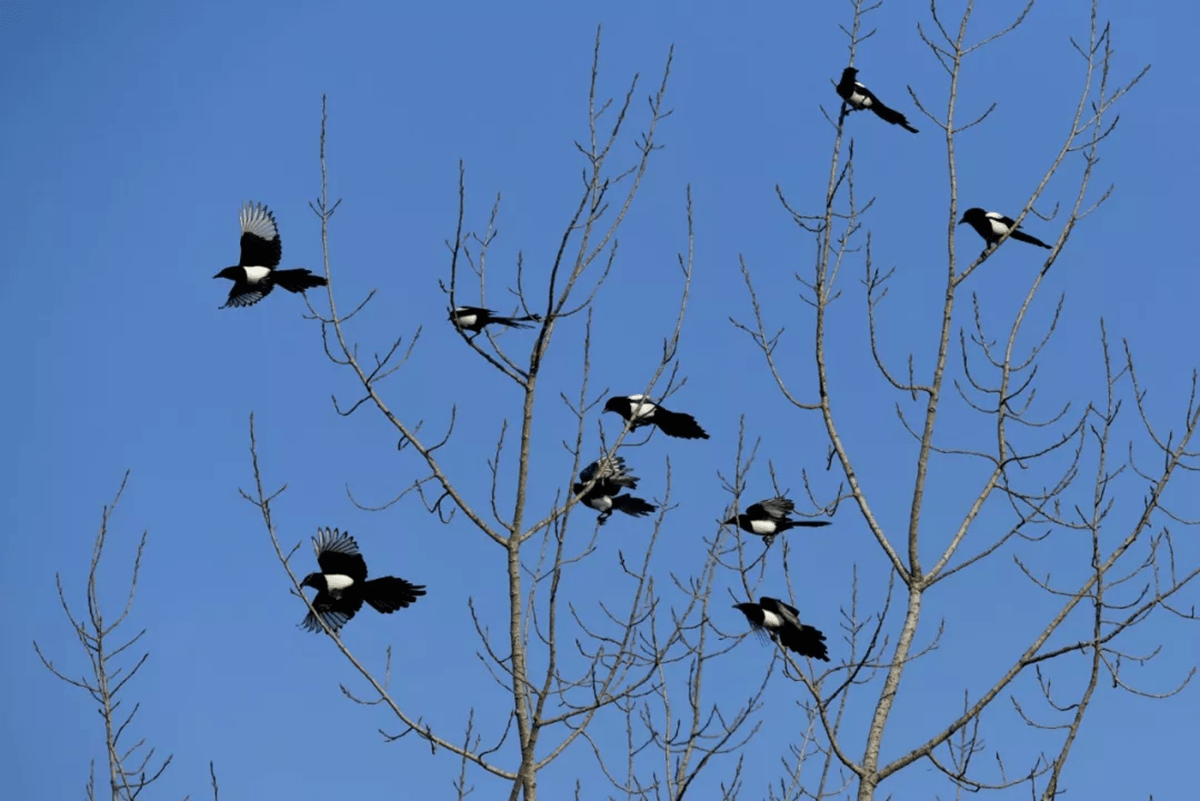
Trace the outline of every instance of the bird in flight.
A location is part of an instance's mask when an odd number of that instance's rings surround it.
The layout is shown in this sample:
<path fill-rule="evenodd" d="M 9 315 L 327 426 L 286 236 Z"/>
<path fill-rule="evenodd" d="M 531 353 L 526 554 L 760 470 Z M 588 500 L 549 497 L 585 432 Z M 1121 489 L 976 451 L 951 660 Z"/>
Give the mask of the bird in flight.
<path fill-rule="evenodd" d="M 459 329 L 477 334 L 486 326 L 494 323 L 513 328 L 533 328 L 533 323 L 541 321 L 541 315 L 533 314 L 521 317 L 508 317 L 499 315 L 489 309 L 470 306 L 459 306 L 450 311 L 449 319 Z"/>
<path fill-rule="evenodd" d="M 857 82 L 856 77 L 858 70 L 852 67 L 847 67 L 843 72 L 840 80 L 836 87 L 837 94 L 854 110 L 869 109 L 886 122 L 900 126 L 913 133 L 918 133 L 918 129 L 911 126 L 906 119 L 905 115 L 885 105 L 866 87 L 861 83 Z"/>
<path fill-rule="evenodd" d="M 657 426 L 667 436 L 689 439 L 709 439 L 708 435 L 690 414 L 669 411 L 640 394 L 627 396 L 614 396 L 605 403 L 604 412 L 614 412 L 630 423 L 630 430 L 634 431 L 643 426 L 650 425 Z"/>
<path fill-rule="evenodd" d="M 359 611 L 364 601 L 380 613 L 389 614 L 401 608 L 405 608 L 427 593 L 423 585 L 416 585 L 399 578 L 387 576 L 368 581 L 366 564 L 353 537 L 347 532 L 326 528 L 318 530 L 318 536 L 312 539 L 320 571 L 308 574 L 301 583 L 301 587 L 313 587 L 318 591 L 311 604 L 317 615 L 310 611 L 301 623 L 301 627 L 312 632 L 322 631 L 318 615 L 332 632 L 336 632 Z"/>
<path fill-rule="evenodd" d="M 282 247 L 274 214 L 265 205 L 248 202 L 243 206 L 239 217 L 242 231 L 239 263 L 219 271 L 213 278 L 225 278 L 234 282 L 226 303 L 221 308 L 250 306 L 267 296 L 276 285 L 294 293 L 301 293 L 310 288 L 327 285 L 325 277 L 313 275 L 309 269 L 275 269 L 281 261 Z"/>
<path fill-rule="evenodd" d="M 1050 250 L 1051 246 L 1033 236 L 1027 234 L 1014 226 L 1014 220 L 998 212 L 989 211 L 976 207 L 965 210 L 958 224 L 969 224 L 985 241 L 986 245 L 983 253 L 994 246 L 1003 236 L 1011 231 L 1011 239 L 1035 245 Z"/>
<path fill-rule="evenodd" d="M 582 494 L 581 503 L 600 512 L 597 523 L 604 524 L 615 510 L 632 516 L 641 517 L 655 511 L 657 507 L 640 498 L 621 494 L 622 489 L 636 489 L 639 479 L 626 470 L 624 457 L 612 456 L 602 458 L 586 466 L 579 474 L 580 482 L 573 484 L 572 490 L 575 495 Z M 586 485 L 594 479 L 596 483 L 585 493 Z"/>
<path fill-rule="evenodd" d="M 777 599 L 762 596 L 757 603 L 742 603 L 733 605 L 744 614 L 753 631 L 761 635 L 765 634 L 794 653 L 828 662 L 829 658 L 825 642 L 825 635 L 814 627 L 800 623 L 797 609 Z"/>
<path fill-rule="evenodd" d="M 776 535 L 795 527 L 820 527 L 830 525 L 831 521 L 825 520 L 793 520 L 788 517 L 795 509 L 794 503 L 786 497 L 780 496 L 752 504 L 743 512 L 724 521 L 725 525 L 737 525 L 744 531 L 763 537 L 765 545 L 770 545 Z"/>

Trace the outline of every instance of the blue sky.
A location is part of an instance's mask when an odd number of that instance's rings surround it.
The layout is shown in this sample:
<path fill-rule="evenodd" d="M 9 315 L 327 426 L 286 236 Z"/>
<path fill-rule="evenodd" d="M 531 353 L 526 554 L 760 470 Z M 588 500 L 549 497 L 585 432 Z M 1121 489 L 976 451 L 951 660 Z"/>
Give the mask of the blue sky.
<path fill-rule="evenodd" d="M 755 350 L 727 321 L 749 315 L 737 257 L 750 264 L 770 322 L 788 325 L 785 353 L 793 384 L 811 399 L 810 314 L 791 275 L 811 269 L 812 248 L 778 206 L 776 183 L 803 209 L 818 207 L 833 136 L 819 109 L 836 110 L 831 84 L 845 64 L 845 4 L 675 2 L 584 4 L 87 4 L 0 2 L 0 186 L 8 365 L 0 576 L 13 604 L 0 672 L 13 797 L 65 799 L 81 792 L 90 758 L 101 758 L 101 723 L 84 697 L 46 674 L 28 644 L 36 636 L 70 673 L 84 665 L 54 597 L 57 570 L 77 604 L 99 513 L 129 468 L 133 474 L 113 529 L 106 580 L 115 604 L 138 533 L 151 531 L 133 620 L 153 653 L 130 698 L 142 701 L 137 732 L 177 759 L 160 788 L 165 795 L 203 797 L 211 758 L 228 797 L 324 797 L 348 784 L 356 798 L 447 797 L 457 761 L 409 740 L 387 746 L 375 730 L 395 728 L 381 710 L 348 704 L 337 684 L 359 682 L 329 642 L 295 629 L 304 609 L 288 590 L 257 513 L 236 494 L 250 483 L 246 417 L 254 410 L 267 483 L 290 485 L 275 511 L 284 542 L 306 542 L 319 524 L 350 529 L 376 573 L 394 573 L 430 587 L 418 606 L 387 619 L 365 612 L 347 628 L 346 642 L 373 665 L 392 643 L 399 700 L 456 737 L 471 706 L 494 722 L 505 701 L 479 665 L 465 599 L 501 603 L 503 553 L 460 519 L 444 527 L 412 501 L 375 515 L 353 508 L 344 489 L 377 504 L 412 480 L 421 468 L 377 414 L 337 417 L 328 398 L 353 396 L 351 377 L 327 361 L 299 299 L 279 291 L 251 310 L 219 310 L 229 286 L 210 277 L 237 257 L 237 209 L 246 198 L 268 202 L 280 223 L 286 265 L 319 269 L 317 134 L 322 93 L 328 93 L 331 194 L 344 200 L 332 224 L 331 254 L 342 307 L 374 287 L 379 293 L 354 333 L 368 353 L 424 327 L 414 358 L 384 389 L 406 419 L 441 426 L 457 402 L 460 425 L 445 460 L 468 494 L 483 502 L 498 425 L 519 413 L 519 394 L 468 351 L 444 320 L 445 239 L 454 235 L 458 159 L 467 164 L 468 226 L 481 229 L 497 192 L 503 193 L 490 296 L 498 307 L 520 251 L 533 277 L 544 276 L 577 193 L 593 33 L 603 24 L 600 93 L 619 96 L 640 72 L 635 127 L 675 45 L 662 142 L 624 229 L 615 273 L 597 300 L 591 386 L 638 392 L 653 368 L 680 289 L 675 254 L 686 247 L 685 186 L 693 187 L 696 273 L 679 356 L 689 383 L 672 399 L 711 431 L 707 443 L 653 441 L 629 457 L 651 493 L 661 493 L 668 455 L 679 509 L 668 516 L 656 566 L 665 592 L 668 571 L 694 569 L 725 503 L 716 471 L 732 471 L 739 414 L 795 495 L 802 467 L 832 492 L 819 420 L 791 411 L 774 390 Z M 1194 363 L 1197 278 L 1191 241 L 1197 168 L 1187 140 L 1198 119 L 1188 97 L 1195 4 L 1109 4 L 1119 78 L 1154 67 L 1123 104 L 1093 187 L 1116 186 L 1114 197 L 1076 230 L 1032 311 L 1043 323 L 1066 292 L 1062 323 L 1044 358 L 1039 404 L 1100 399 L 1099 318 L 1115 344 L 1128 339 L 1159 424 L 1179 426 Z M 917 137 L 860 114 L 851 119 L 859 194 L 878 198 L 869 217 L 877 265 L 898 269 L 881 317 L 895 365 L 911 350 L 927 371 L 944 291 L 946 180 L 944 139 L 913 110 L 906 83 L 940 107 L 944 75 L 918 39 L 911 5 L 893 0 L 871 18 L 880 31 L 858 53 L 861 78 L 923 130 Z M 1040 2 L 1023 27 L 970 62 L 960 92 L 960 116 L 999 108 L 958 142 L 961 202 L 1015 213 L 1035 186 L 1069 122 L 1081 69 L 1067 36 L 1086 37 L 1086 3 Z M 995 676 L 995 661 L 1029 639 L 1049 610 L 1006 554 L 931 596 L 918 645 L 946 618 L 943 646 L 906 675 L 884 755 L 903 752 Z M 1195 687 L 1169 703 L 1136 699 L 1102 685 L 1066 776 L 1076 797 L 1185 797 L 1198 705 Z M 895 398 L 868 360 L 858 257 L 845 268 L 831 355 L 847 444 L 890 532 L 905 524 L 915 451 L 894 417 Z M 846 503 L 833 527 L 793 542 L 793 569 L 805 615 L 839 646 L 838 617 L 856 563 L 875 601 L 886 566 L 862 521 Z M 533 473 L 538 502 L 548 502 L 571 463 L 558 442 L 574 435 L 557 393 L 577 394 L 582 318 L 561 324 L 538 406 Z M 1196 628 L 1155 617 L 1133 642 L 1164 653 L 1135 679 L 1152 692 L 1172 686 L 1200 656 Z M 1010 242 L 972 280 L 996 326 L 1010 318 L 1041 254 Z M 800 687 L 777 680 L 770 690 L 744 797 L 761 797 L 777 763 L 758 744 L 795 735 Z M 586 605 L 612 581 L 617 548 L 638 547 L 650 523 L 615 518 L 602 534 L 600 555 L 573 579 L 572 597 Z M 935 466 L 924 522 L 933 543 L 961 516 L 973 471 L 947 460 Z M 770 653 L 749 641 L 727 656 L 708 691 L 717 699 L 740 698 L 739 677 L 760 678 Z M 1082 543 L 1065 533 L 1024 558 L 1071 581 L 1087 566 Z M 1004 747 L 1019 771 L 1025 734 L 1006 696 L 986 716 L 988 747 Z M 595 777 L 590 754 L 576 746 L 542 778 L 545 797 L 564 797 L 576 776 Z M 952 791 L 920 763 L 885 787 L 898 795 Z M 946 411 L 946 439 L 962 443 L 985 436 L 959 403 Z M 1119 486 L 1116 522 L 1138 514 L 1143 485 L 1127 476 Z M 1045 207 L 1072 197 L 1077 160 L 1049 187 Z M 1199 559 L 1193 530 L 1176 529 L 1182 563 Z M 751 474 L 751 496 L 770 492 L 765 461 Z M 989 3 L 972 30 L 991 30 L 1003 17 Z M 1052 240 L 1058 224 L 1029 218 L 1027 230 Z M 871 688 L 851 708 L 860 725 L 878 691 Z M 959 257 L 974 257 L 979 240 L 962 228 Z M 472 774 L 479 798 L 497 794 L 493 779 Z M 715 765 L 707 780 L 727 779 L 730 765 Z M 504 335 L 516 353 L 527 333 Z"/>

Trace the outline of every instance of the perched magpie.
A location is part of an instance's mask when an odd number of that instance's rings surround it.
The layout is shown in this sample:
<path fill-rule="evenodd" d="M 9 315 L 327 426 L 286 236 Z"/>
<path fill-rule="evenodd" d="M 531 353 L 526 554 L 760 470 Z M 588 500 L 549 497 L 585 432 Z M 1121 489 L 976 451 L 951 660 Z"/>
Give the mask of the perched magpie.
<path fill-rule="evenodd" d="M 786 648 L 800 655 L 829 662 L 824 634 L 813 627 L 800 623 L 797 609 L 777 599 L 766 597 L 761 597 L 758 604 L 750 603 L 742 603 L 733 605 L 744 614 L 754 631 L 760 635 L 765 634 L 780 643 Z"/>
<path fill-rule="evenodd" d="M 639 479 L 626 471 L 624 458 L 619 456 L 601 458 L 587 466 L 579 473 L 580 483 L 573 484 L 573 493 L 577 495 L 583 492 L 588 482 L 595 480 L 595 484 L 581 498 L 582 503 L 600 512 L 597 523 L 604 524 L 614 511 L 620 511 L 635 517 L 645 516 L 656 510 L 657 507 L 640 498 L 618 494 L 624 489 L 636 489 Z"/>
<path fill-rule="evenodd" d="M 818 527 L 830 525 L 828 520 L 791 520 L 787 516 L 794 512 L 795 506 L 790 499 L 780 496 L 755 503 L 748 507 L 744 513 L 736 515 L 725 521 L 726 525 L 738 525 L 742 530 L 763 537 L 765 544 L 769 546 L 776 535 L 795 527 Z"/>
<path fill-rule="evenodd" d="M 679 438 L 694 439 L 699 438 L 708 439 L 709 435 L 703 430 L 691 415 L 669 411 L 640 394 L 626 396 L 614 396 L 605 403 L 604 412 L 614 412 L 630 423 L 631 431 L 647 425 L 655 425 L 666 435 Z"/>
<path fill-rule="evenodd" d="M 1023 232 L 1019 229 L 1014 230 L 1014 220 L 997 212 L 986 211 L 980 208 L 974 207 L 966 210 L 958 224 L 968 224 L 986 241 L 985 253 L 1008 232 L 1012 231 L 1010 238 L 1038 246 L 1050 250 L 1051 246 L 1038 239 Z"/>
<path fill-rule="evenodd" d="M 424 585 L 415 585 L 399 578 L 387 576 L 367 581 L 367 567 L 353 537 L 336 529 L 318 529 L 318 536 L 312 539 L 320 571 L 308 574 L 300 584 L 304 587 L 313 587 L 318 591 L 311 604 L 329 629 L 336 632 L 359 611 L 364 601 L 379 612 L 387 614 L 408 606 L 426 593 Z M 300 625 L 310 632 L 322 632 L 318 618 L 310 611 Z"/>
<path fill-rule="evenodd" d="M 324 277 L 313 275 L 309 269 L 278 270 L 282 252 L 281 243 L 273 213 L 264 205 L 248 202 L 241 208 L 240 219 L 242 232 L 239 264 L 219 271 L 213 278 L 225 278 L 234 282 L 227 301 L 221 308 L 251 306 L 269 294 L 276 285 L 294 293 L 302 293 L 307 289 L 328 284 Z"/>
<path fill-rule="evenodd" d="M 498 315 L 490 310 L 485 308 L 469 306 L 460 306 L 450 311 L 449 320 L 460 329 L 478 334 L 485 326 L 494 323 L 514 328 L 533 328 L 532 323 L 541 321 L 541 315 L 533 314 L 522 317 L 507 317 Z"/>
<path fill-rule="evenodd" d="M 907 122 L 905 115 L 884 105 L 873 93 L 862 84 L 856 81 L 858 70 L 852 67 L 847 67 L 843 72 L 840 80 L 836 87 L 837 94 L 854 110 L 869 109 L 886 122 L 900 126 L 913 133 L 919 132 Z"/>

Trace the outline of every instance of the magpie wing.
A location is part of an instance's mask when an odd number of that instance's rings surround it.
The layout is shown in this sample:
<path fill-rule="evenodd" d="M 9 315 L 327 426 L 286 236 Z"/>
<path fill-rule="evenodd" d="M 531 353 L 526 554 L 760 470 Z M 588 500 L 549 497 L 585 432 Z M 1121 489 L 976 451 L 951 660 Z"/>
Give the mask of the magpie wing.
<path fill-rule="evenodd" d="M 243 207 L 239 217 L 242 229 L 240 266 L 259 266 L 273 268 L 281 262 L 281 242 L 273 214 L 265 205 L 248 202 Z"/>
<path fill-rule="evenodd" d="M 785 518 L 794 511 L 795 505 L 789 498 L 780 496 L 761 501 L 751 506 L 747 511 L 747 515 L 756 516 L 753 511 L 757 511 L 759 519 L 768 518 L 778 521 Z"/>
<path fill-rule="evenodd" d="M 346 575 L 356 582 L 366 581 L 368 573 L 365 562 L 353 537 L 347 532 L 341 532 L 337 529 L 318 529 L 318 536 L 313 538 L 314 547 L 321 572 L 327 575 Z"/>
<path fill-rule="evenodd" d="M 1014 220 L 998 212 L 987 212 L 985 216 L 990 220 L 1002 223 L 1002 224 L 1011 229 L 1014 224 Z"/>
<path fill-rule="evenodd" d="M 313 607 L 331 631 L 336 632 L 350 619 L 361 609 L 362 601 L 361 597 L 334 599 L 328 596 L 319 596 L 313 603 Z M 310 610 L 299 625 L 309 632 L 321 632 L 322 628 L 316 616 Z"/>
<path fill-rule="evenodd" d="M 796 627 L 800 627 L 799 614 L 797 609 L 785 603 L 778 599 L 767 597 L 759 597 L 760 606 L 766 610 L 774 613 L 781 617 L 784 621 Z"/>

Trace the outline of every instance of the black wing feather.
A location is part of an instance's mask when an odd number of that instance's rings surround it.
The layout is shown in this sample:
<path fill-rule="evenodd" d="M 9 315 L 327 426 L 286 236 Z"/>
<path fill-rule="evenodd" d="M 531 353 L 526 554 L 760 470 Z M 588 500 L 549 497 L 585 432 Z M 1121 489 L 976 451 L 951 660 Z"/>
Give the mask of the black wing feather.
<path fill-rule="evenodd" d="M 330 575 L 346 575 L 356 583 L 366 581 L 368 574 L 367 567 L 354 538 L 347 532 L 327 528 L 318 530 L 318 537 L 312 538 L 317 555 L 317 560 L 323 574 Z"/>
<path fill-rule="evenodd" d="M 241 256 L 238 266 L 259 266 L 273 268 L 280 264 L 282 251 L 278 230 L 273 214 L 265 205 L 251 202 L 243 206 L 240 216 L 242 234 L 241 241 Z"/>

